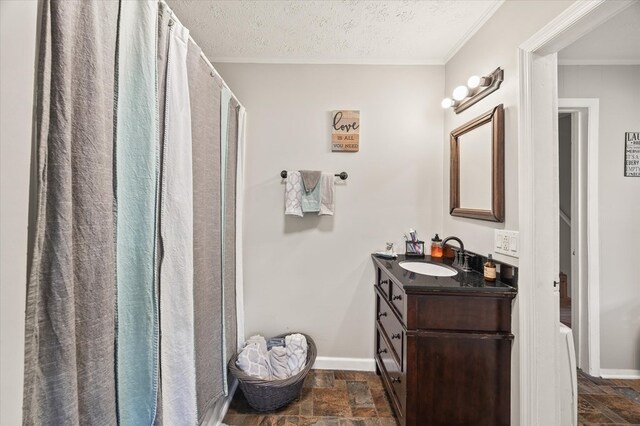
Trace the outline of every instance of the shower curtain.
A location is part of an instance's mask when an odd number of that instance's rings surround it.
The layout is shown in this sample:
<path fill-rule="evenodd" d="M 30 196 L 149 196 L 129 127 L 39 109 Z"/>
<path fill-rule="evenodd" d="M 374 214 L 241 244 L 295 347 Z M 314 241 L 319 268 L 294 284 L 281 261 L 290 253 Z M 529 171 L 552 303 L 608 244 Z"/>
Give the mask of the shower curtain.
<path fill-rule="evenodd" d="M 31 237 L 27 293 L 23 424 L 191 425 L 201 420 L 227 390 L 226 363 L 238 345 L 239 326 L 236 288 L 241 277 L 241 221 L 235 221 L 240 209 L 245 111 L 188 36 L 189 32 L 166 5 L 152 0 L 83 2 L 43 0 L 38 65 L 35 128 L 34 223 Z"/>
<path fill-rule="evenodd" d="M 187 70 L 187 44 L 189 40 L 189 31 L 176 20 L 171 18 L 169 24 L 165 103 L 165 131 L 163 141 L 163 170 L 161 180 L 161 198 L 160 231 L 163 256 L 160 265 L 160 282 L 161 366 L 161 378 L 163 385 L 162 399 L 163 419 L 167 424 L 197 424 L 197 414 L 195 374 L 193 276 L 193 191 L 191 121 L 189 89 Z"/>
<path fill-rule="evenodd" d="M 56 2 L 42 1 L 37 78 L 35 126 L 37 176 L 33 182 L 36 192 L 34 233 L 31 240 L 25 328 L 25 362 L 23 424 L 116 424 L 115 338 L 116 284 L 115 270 L 114 175 L 114 75 L 119 4 L 115 2 Z"/>
<path fill-rule="evenodd" d="M 190 42 L 188 47 L 187 64 L 189 79 L 192 125 L 194 218 L 194 296 L 197 403 L 200 422 L 214 402 L 223 394 L 223 374 L 222 341 L 222 320 L 221 255 L 221 223 L 220 202 L 221 182 L 220 175 L 210 173 L 210 162 L 220 164 L 220 100 L 223 83 L 211 70 L 202 57 L 200 47 Z"/>
<path fill-rule="evenodd" d="M 118 416 L 121 425 L 151 424 L 155 416 L 157 399 L 158 311 L 155 288 L 156 282 L 155 271 L 156 267 L 157 175 L 158 154 L 156 68 L 155 64 L 156 46 L 155 28 L 158 15 L 157 2 L 126 1 L 121 4 L 118 41 L 116 139 L 116 191 L 117 231 L 116 235 L 117 317 L 117 356 Z"/>

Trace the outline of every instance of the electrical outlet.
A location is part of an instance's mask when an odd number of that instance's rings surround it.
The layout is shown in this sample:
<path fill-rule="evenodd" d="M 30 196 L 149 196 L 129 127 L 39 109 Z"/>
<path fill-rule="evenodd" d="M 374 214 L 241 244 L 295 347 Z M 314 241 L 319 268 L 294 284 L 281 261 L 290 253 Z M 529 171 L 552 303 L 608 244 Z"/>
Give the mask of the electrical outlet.
<path fill-rule="evenodd" d="M 519 257 L 519 231 L 495 230 L 495 252 L 498 253 L 513 257 Z"/>

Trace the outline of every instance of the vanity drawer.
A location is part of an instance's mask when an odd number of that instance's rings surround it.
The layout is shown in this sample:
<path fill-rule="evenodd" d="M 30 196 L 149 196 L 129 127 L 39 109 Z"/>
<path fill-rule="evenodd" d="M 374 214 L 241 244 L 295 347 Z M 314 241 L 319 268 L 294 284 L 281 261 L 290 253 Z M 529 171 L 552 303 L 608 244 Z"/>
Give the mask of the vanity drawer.
<path fill-rule="evenodd" d="M 419 295 L 411 298 L 410 303 L 412 308 L 408 310 L 413 313 L 406 318 L 407 329 L 476 332 L 496 332 L 511 333 L 511 298 L 499 295 L 493 296 L 477 296 L 463 295 L 459 296 L 445 295 Z"/>
<path fill-rule="evenodd" d="M 396 411 L 400 416 L 404 416 L 404 411 L 406 388 L 405 377 L 402 373 L 401 369 L 391 352 L 387 344 L 383 335 L 384 332 L 377 328 L 376 344 L 376 356 L 378 363 L 382 368 L 383 380 L 385 382 L 389 394 L 392 398 Z"/>
<path fill-rule="evenodd" d="M 397 310 L 399 314 L 401 319 L 404 319 L 405 313 L 406 296 L 404 290 L 395 283 L 391 281 L 390 290 L 390 300 L 393 305 Z"/>
<path fill-rule="evenodd" d="M 390 293 L 390 286 L 392 286 L 392 282 L 389 276 L 384 272 L 383 272 L 381 268 L 377 268 L 377 283 L 376 283 L 381 290 L 384 295 L 388 300 Z"/>
<path fill-rule="evenodd" d="M 383 301 L 379 295 L 377 297 L 377 316 L 378 322 L 391 345 L 392 352 L 400 368 L 402 368 L 403 352 L 403 346 L 405 335 L 402 325 L 388 304 L 388 302 L 384 300 Z"/>

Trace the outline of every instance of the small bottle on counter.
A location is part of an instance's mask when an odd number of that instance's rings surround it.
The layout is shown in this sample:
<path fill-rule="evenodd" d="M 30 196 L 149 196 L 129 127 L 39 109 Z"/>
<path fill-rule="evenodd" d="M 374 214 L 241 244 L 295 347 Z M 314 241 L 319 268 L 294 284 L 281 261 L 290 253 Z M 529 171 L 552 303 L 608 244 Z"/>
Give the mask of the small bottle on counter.
<path fill-rule="evenodd" d="M 496 281 L 496 265 L 493 260 L 491 254 L 488 254 L 488 257 L 487 262 L 484 263 L 484 279 L 487 281 L 492 282 Z"/>
<path fill-rule="evenodd" d="M 441 258 L 443 255 L 443 251 L 441 243 L 442 240 L 439 237 L 437 233 L 433 239 L 432 237 L 431 250 L 431 257 L 436 258 Z"/>

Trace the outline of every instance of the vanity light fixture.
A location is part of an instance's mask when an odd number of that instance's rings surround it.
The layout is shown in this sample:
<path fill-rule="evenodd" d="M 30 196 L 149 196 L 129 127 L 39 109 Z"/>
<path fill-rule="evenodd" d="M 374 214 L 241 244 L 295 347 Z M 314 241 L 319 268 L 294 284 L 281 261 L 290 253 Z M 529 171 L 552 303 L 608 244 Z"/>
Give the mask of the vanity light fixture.
<path fill-rule="evenodd" d="M 474 75 L 468 78 L 467 85 L 457 86 L 453 91 L 452 96 L 453 100 L 447 97 L 442 100 L 441 105 L 444 109 L 453 107 L 454 111 L 458 114 L 499 88 L 503 80 L 503 70 L 498 68 L 488 75 L 482 77 Z"/>
<path fill-rule="evenodd" d="M 451 107 L 454 106 L 455 102 L 455 101 L 450 98 L 446 97 L 448 98 L 444 98 L 441 103 L 442 108 L 446 109 Z"/>
<path fill-rule="evenodd" d="M 453 91 L 452 95 L 454 100 L 459 101 L 461 101 L 465 99 L 469 94 L 469 90 L 467 86 L 462 85 L 457 87 L 453 90 Z"/>

